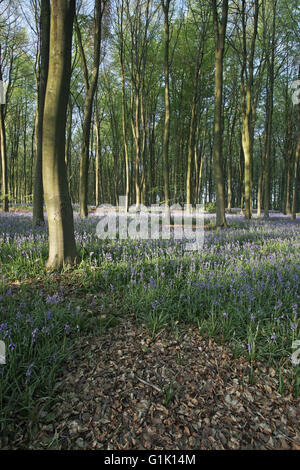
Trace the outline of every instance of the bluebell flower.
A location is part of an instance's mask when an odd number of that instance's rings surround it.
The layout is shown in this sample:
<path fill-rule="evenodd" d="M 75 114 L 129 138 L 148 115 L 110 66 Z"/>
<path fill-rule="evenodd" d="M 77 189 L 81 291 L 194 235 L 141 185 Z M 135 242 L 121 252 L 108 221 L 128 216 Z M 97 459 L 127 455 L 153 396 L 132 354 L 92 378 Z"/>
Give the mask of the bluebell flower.
<path fill-rule="evenodd" d="M 25 384 L 27 385 L 29 383 L 31 375 L 31 372 L 34 365 L 34 362 L 30 364 L 27 370 L 25 375 L 26 375 L 27 378 L 26 379 Z"/>

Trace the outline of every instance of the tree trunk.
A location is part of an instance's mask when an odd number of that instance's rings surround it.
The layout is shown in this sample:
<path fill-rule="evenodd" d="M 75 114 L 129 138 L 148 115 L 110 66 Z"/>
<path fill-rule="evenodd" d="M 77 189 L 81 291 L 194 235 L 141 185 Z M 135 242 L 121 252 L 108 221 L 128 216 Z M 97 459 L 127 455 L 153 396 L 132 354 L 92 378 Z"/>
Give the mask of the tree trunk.
<path fill-rule="evenodd" d="M 7 154 L 6 138 L 5 121 L 4 110 L 5 104 L 0 103 L 0 150 L 1 158 L 2 180 L 2 207 L 4 212 L 8 212 L 9 210 L 8 185 L 8 177 Z M 0 81 L 2 81 L 1 56 L 1 43 L 0 46 Z"/>
<path fill-rule="evenodd" d="M 213 0 L 214 33 L 215 35 L 215 96 L 214 119 L 214 134 L 213 159 L 214 173 L 216 185 L 216 223 L 217 227 L 227 227 L 225 212 L 224 176 L 223 175 L 222 149 L 223 143 L 223 128 L 224 126 L 222 112 L 223 100 L 222 96 L 223 92 L 223 63 L 225 39 L 228 13 L 228 0 L 223 0 L 222 5 L 222 16 L 221 23 L 218 17 L 217 4 L 216 0 Z"/>
<path fill-rule="evenodd" d="M 246 5 L 245 0 L 242 0 L 242 18 L 243 40 L 243 64 L 241 76 L 242 100 L 242 143 L 244 155 L 244 186 L 245 208 L 245 219 L 251 219 L 252 213 L 252 153 L 253 147 L 252 142 L 254 133 L 253 132 L 253 88 L 254 66 L 254 58 L 258 24 L 258 16 L 260 4 L 259 0 L 255 0 L 254 5 L 254 17 L 253 30 L 250 45 L 250 52 L 248 57 L 247 48 L 247 37 L 249 33 L 247 30 Z"/>
<path fill-rule="evenodd" d="M 129 212 L 128 211 L 129 203 L 130 185 L 129 162 L 128 145 L 127 141 L 126 112 L 126 108 L 125 85 L 125 75 L 123 59 L 123 52 L 122 55 L 121 64 L 122 86 L 122 124 L 123 144 L 124 148 L 125 166 L 125 180 L 126 178 L 125 187 L 125 213 Z"/>
<path fill-rule="evenodd" d="M 101 201 L 104 202 L 103 195 L 102 176 L 101 153 L 101 142 L 100 123 L 100 119 L 98 109 L 96 104 L 95 120 L 96 140 L 96 150 L 95 181 L 95 199 L 96 207 L 100 206 Z"/>
<path fill-rule="evenodd" d="M 250 129 L 251 121 L 251 107 L 250 103 L 251 97 L 251 91 L 248 86 L 247 93 L 247 99 L 244 103 L 245 111 L 243 114 L 242 138 L 242 142 L 244 158 L 244 186 L 245 208 L 245 218 L 250 220 L 251 216 L 251 208 L 252 204 L 251 189 L 252 184 L 251 169 L 252 162 L 251 145 L 251 133 Z"/>
<path fill-rule="evenodd" d="M 84 73 L 85 81 L 85 89 L 86 93 L 84 107 L 84 113 L 83 130 L 81 154 L 80 165 L 80 182 L 79 186 L 80 204 L 80 217 L 84 219 L 88 217 L 88 182 L 89 160 L 89 154 L 90 136 L 92 116 L 94 97 L 95 96 L 99 72 L 101 44 L 101 27 L 103 14 L 107 1 L 101 1 L 95 0 L 95 20 L 94 43 L 94 55 L 92 76 L 89 82 L 87 63 L 82 43 L 81 35 L 78 23 L 76 18 L 75 26 Z"/>
<path fill-rule="evenodd" d="M 169 158 L 169 146 L 170 124 L 170 106 L 169 83 L 169 40 L 170 42 L 169 33 L 169 14 L 170 0 L 161 0 L 161 2 L 164 14 L 164 39 L 165 37 L 164 46 L 165 47 L 164 54 L 164 69 L 165 91 L 165 118 L 164 127 L 163 150 L 163 168 L 164 188 L 165 208 L 166 214 L 169 214 L 169 166 L 168 162 Z"/>
<path fill-rule="evenodd" d="M 276 8 L 277 0 L 273 3 L 273 17 L 272 30 L 271 53 L 271 62 L 268 58 L 268 78 L 267 97 L 266 101 L 267 105 L 266 114 L 266 124 L 265 128 L 266 138 L 265 142 L 266 144 L 265 150 L 264 165 L 264 172 L 265 170 L 264 179 L 264 217 L 269 218 L 270 193 L 270 163 L 271 155 L 272 133 L 273 105 L 274 83 L 274 73 L 275 51 L 275 37 L 276 15 Z"/>
<path fill-rule="evenodd" d="M 38 70 L 38 95 L 37 110 L 35 128 L 35 153 L 34 176 L 33 199 L 33 227 L 44 224 L 43 197 L 42 164 L 42 148 L 43 126 L 43 121 L 45 97 L 49 63 L 49 47 L 50 25 L 50 0 L 41 0 L 40 23 L 40 62 Z"/>
<path fill-rule="evenodd" d="M 260 157 L 261 155 L 260 162 L 259 174 L 258 183 L 257 202 L 257 216 L 260 217 L 261 215 L 262 204 L 263 198 L 262 200 L 263 190 L 263 185 L 264 165 L 264 158 L 262 145 L 261 140 L 261 136 L 259 140 L 260 142 Z"/>
<path fill-rule="evenodd" d="M 1 157 L 2 179 L 2 207 L 4 212 L 9 212 L 8 191 L 8 176 L 7 157 L 6 138 L 5 125 L 3 109 L 4 105 L 0 104 L 0 145 Z"/>
<path fill-rule="evenodd" d="M 67 172 L 65 160 L 65 138 L 67 109 L 70 87 L 71 63 L 72 31 L 75 8 L 75 0 L 52 0 L 51 5 L 50 49 L 48 78 L 46 90 L 43 127 L 43 165 L 42 169 L 45 200 L 48 217 L 49 233 L 49 256 L 47 264 L 47 268 L 60 270 L 66 265 L 73 265 L 76 261 L 76 249 L 74 233 L 73 215 L 70 197 L 68 189 Z"/>
<path fill-rule="evenodd" d="M 296 150 L 294 164 L 294 182 L 292 198 L 292 209 L 291 216 L 292 220 L 296 219 L 296 215 L 297 195 L 297 182 L 298 166 L 299 162 L 300 146 L 300 104 L 298 104 L 298 133 L 298 137 Z M 299 81 L 300 79 L 300 64 L 299 66 Z"/>

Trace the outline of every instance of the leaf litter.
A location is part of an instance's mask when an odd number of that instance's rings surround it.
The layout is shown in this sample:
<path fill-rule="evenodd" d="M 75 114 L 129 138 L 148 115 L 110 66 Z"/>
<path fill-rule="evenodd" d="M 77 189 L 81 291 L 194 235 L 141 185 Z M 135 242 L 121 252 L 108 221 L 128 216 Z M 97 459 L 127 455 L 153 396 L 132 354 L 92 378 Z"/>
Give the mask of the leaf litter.
<path fill-rule="evenodd" d="M 68 360 L 54 388 L 55 401 L 49 412 L 38 408 L 34 435 L 29 438 L 25 428 L 17 432 L 14 439 L 2 438 L 1 449 L 14 449 L 21 448 L 71 450 L 76 449 L 97 450 L 183 450 L 300 449 L 300 412 L 299 401 L 290 394 L 283 396 L 278 393 L 279 384 L 272 368 L 260 363 L 256 364 L 254 385 L 248 381 L 247 372 L 250 363 L 244 358 L 234 359 L 229 347 L 202 336 L 196 327 L 178 331 L 178 335 L 164 329 L 153 339 L 144 327 L 127 318 L 117 326 L 108 330 L 100 337 L 81 337 L 80 351 Z"/>

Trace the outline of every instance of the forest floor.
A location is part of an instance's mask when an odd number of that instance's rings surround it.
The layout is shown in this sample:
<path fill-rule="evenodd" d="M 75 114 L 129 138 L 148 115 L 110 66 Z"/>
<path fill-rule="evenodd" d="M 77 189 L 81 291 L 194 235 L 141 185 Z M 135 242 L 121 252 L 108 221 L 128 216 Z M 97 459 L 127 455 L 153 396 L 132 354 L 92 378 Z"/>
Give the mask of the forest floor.
<path fill-rule="evenodd" d="M 37 426 L 29 444 L 25 426 L 20 428 L 13 441 L 3 441 L 2 448 L 16 448 L 67 450 L 81 449 L 124 450 L 222 450 L 226 449 L 273 450 L 300 450 L 300 414 L 299 401 L 290 394 L 283 396 L 278 393 L 278 379 L 273 368 L 257 362 L 253 370 L 254 381 L 249 381 L 249 362 L 245 359 L 234 359 L 229 348 L 199 334 L 198 328 L 181 329 L 176 338 L 171 331 L 162 330 L 155 339 L 151 338 L 143 327 L 137 326 L 133 319 L 128 319 L 108 330 L 100 337 L 82 337 L 80 350 L 68 360 L 54 387 L 55 405 L 46 411 L 37 410 Z"/>
<path fill-rule="evenodd" d="M 0 336 L 7 344 L 7 366 L 0 366 L 0 404 L 3 414 L 0 420 L 4 429 L 0 442 L 0 449 L 22 449 L 177 450 L 267 449 L 300 450 L 299 366 L 291 366 L 292 343 L 299 338 L 299 320 L 298 315 L 300 275 L 299 248 L 300 224 L 276 215 L 268 222 L 257 220 L 245 225 L 236 214 L 229 231 L 209 231 L 205 240 L 206 250 L 191 257 L 180 251 L 180 245 L 145 243 L 95 242 L 95 220 L 81 222 L 76 219 L 76 236 L 82 259 L 81 265 L 75 271 L 47 275 L 40 261 L 47 258 L 47 235 L 43 228 L 34 233 L 30 225 L 30 214 L 16 213 L 0 218 L 0 252 L 2 275 L 0 302 Z"/>

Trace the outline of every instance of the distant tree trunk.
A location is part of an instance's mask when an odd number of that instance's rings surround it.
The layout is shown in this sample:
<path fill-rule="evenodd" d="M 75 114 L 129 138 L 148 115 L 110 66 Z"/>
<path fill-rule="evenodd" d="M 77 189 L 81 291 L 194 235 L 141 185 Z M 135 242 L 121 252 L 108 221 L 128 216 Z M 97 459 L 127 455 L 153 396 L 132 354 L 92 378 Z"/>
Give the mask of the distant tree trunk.
<path fill-rule="evenodd" d="M 73 105 L 70 98 L 68 105 L 67 133 L 66 152 L 65 158 L 67 169 L 67 174 L 69 190 L 70 191 L 71 184 L 72 166 L 71 158 L 72 154 L 71 150 L 72 146 L 71 147 L 72 139 L 72 127 L 73 109 Z"/>
<path fill-rule="evenodd" d="M 8 177 L 7 154 L 6 138 L 5 121 L 5 110 L 4 112 L 5 104 L 0 104 L 0 148 L 1 158 L 2 180 L 2 207 L 4 212 L 9 212 L 8 186 Z M 1 54 L 1 43 L 0 46 L 0 80 L 2 81 Z"/>
<path fill-rule="evenodd" d="M 27 158 L 27 101 L 25 98 L 25 106 L 23 120 L 23 170 L 24 190 L 24 203 L 28 202 L 27 201 L 27 167 L 26 162 Z"/>
<path fill-rule="evenodd" d="M 232 121 L 230 133 L 230 137 L 228 137 L 229 143 L 228 150 L 229 156 L 228 154 L 227 167 L 227 204 L 228 212 L 231 213 L 233 196 L 232 191 L 232 150 L 233 145 L 232 145 L 235 127 L 237 116 L 237 112 L 235 111 Z"/>
<path fill-rule="evenodd" d="M 83 47 L 79 25 L 76 18 L 75 24 L 82 64 L 85 80 L 85 89 L 86 93 L 84 107 L 83 133 L 80 166 L 80 187 L 79 191 L 80 197 L 80 218 L 88 218 L 88 181 L 89 159 L 89 152 L 91 125 L 94 98 L 98 80 L 100 60 L 101 44 L 101 32 L 102 18 L 107 0 L 103 1 L 95 0 L 95 8 L 94 6 L 95 15 L 94 26 L 95 24 L 94 37 L 94 55 L 92 75 L 90 81 L 88 72 L 87 63 Z"/>
<path fill-rule="evenodd" d="M 192 104 L 190 124 L 189 130 L 188 149 L 187 169 L 186 188 L 186 202 L 188 206 L 192 203 L 192 192 L 191 188 L 192 182 L 192 156 L 195 149 L 196 120 L 196 114 L 198 98 L 198 86 L 201 67 L 203 54 L 203 50 L 198 51 L 195 72 L 193 88 L 194 90 Z M 198 178 L 198 173 L 196 168 L 196 178 Z M 197 161 L 196 164 L 197 167 Z"/>
<path fill-rule="evenodd" d="M 227 191 L 227 204 L 228 212 L 231 213 L 232 205 L 232 157 L 230 152 L 229 157 L 227 169 L 227 175 L 228 183 L 227 181 L 228 186 Z"/>
<path fill-rule="evenodd" d="M 296 219 L 296 215 L 297 195 L 297 178 L 299 161 L 300 147 L 300 104 L 298 104 L 298 124 L 297 122 L 298 136 L 296 150 L 294 164 L 294 182 L 292 198 L 292 209 L 291 216 L 292 220 Z M 300 64 L 299 66 L 299 81 L 300 79 Z"/>
<path fill-rule="evenodd" d="M 223 0 L 222 5 L 222 17 L 220 22 L 218 15 L 217 2 L 216 0 L 212 0 L 213 12 L 215 43 L 215 98 L 214 121 L 214 145 L 213 149 L 214 159 L 214 172 L 216 184 L 216 225 L 219 227 L 227 227 L 225 212 L 224 176 L 223 175 L 222 149 L 223 145 L 223 128 L 224 126 L 222 114 L 223 98 L 222 99 L 223 89 L 223 62 L 226 30 L 228 14 L 228 0 Z"/>
<path fill-rule="evenodd" d="M 264 217 L 269 218 L 270 193 L 270 161 L 271 155 L 272 133 L 273 105 L 274 83 L 274 74 L 275 52 L 275 38 L 276 16 L 276 10 L 277 0 L 274 1 L 273 8 L 272 38 L 271 41 L 271 59 L 267 58 L 268 64 L 268 80 L 267 95 L 266 104 L 267 102 L 266 111 L 266 122 L 265 131 L 266 135 L 265 142 L 264 173 Z"/>
<path fill-rule="evenodd" d="M 244 187 L 243 183 L 244 179 L 244 155 L 242 143 L 241 141 L 240 146 L 239 165 L 239 195 L 240 209 L 241 207 L 240 213 L 243 214 L 244 202 Z"/>
<path fill-rule="evenodd" d="M 161 2 L 164 14 L 164 68 L 165 94 L 165 117 L 164 128 L 163 151 L 163 166 L 164 188 L 165 208 L 167 215 L 169 212 L 169 166 L 168 162 L 169 158 L 169 147 L 170 125 L 170 106 L 169 83 L 169 44 L 170 40 L 169 35 L 169 14 L 170 0 L 161 0 Z"/>
<path fill-rule="evenodd" d="M 259 174 L 258 183 L 257 202 L 257 216 L 260 217 L 261 215 L 262 204 L 263 198 L 262 200 L 263 192 L 263 184 L 264 164 L 264 158 L 262 145 L 261 140 L 261 136 L 259 140 L 260 142 L 260 163 Z"/>
<path fill-rule="evenodd" d="M 125 195 L 126 199 L 125 204 L 125 213 L 129 212 L 128 211 L 129 204 L 130 184 L 129 161 L 128 145 L 127 140 L 126 111 L 125 83 L 125 76 L 123 52 L 123 47 L 122 47 L 120 56 L 121 58 L 121 66 L 122 88 L 122 124 L 123 144 L 124 148 L 125 166 L 125 177 L 126 181 L 125 186 Z"/>
<path fill-rule="evenodd" d="M 0 143 L 1 157 L 2 179 L 2 207 L 4 212 L 9 212 L 8 193 L 8 176 L 7 157 L 6 138 L 5 125 L 3 109 L 4 105 L 1 104 L 0 107 L 1 108 L 0 113 Z"/>
<path fill-rule="evenodd" d="M 51 5 L 50 49 L 48 78 L 46 90 L 43 127 L 43 165 L 42 169 L 45 200 L 48 217 L 49 233 L 49 256 L 47 264 L 47 268 L 60 270 L 66 265 L 73 265 L 76 261 L 76 251 L 72 207 L 68 189 L 67 172 L 65 160 L 65 142 L 66 118 L 70 87 L 71 63 L 72 32 L 75 9 L 75 0 L 52 0 Z"/>
<path fill-rule="evenodd" d="M 297 178 L 299 162 L 300 146 L 300 132 L 298 129 L 298 138 L 295 156 L 294 167 L 294 184 L 292 196 L 292 207 L 291 218 L 294 220 L 296 217 L 297 196 Z"/>
<path fill-rule="evenodd" d="M 284 170 L 284 191 L 283 206 L 283 210 L 284 214 L 290 214 L 291 212 L 290 200 L 291 192 L 291 163 L 293 147 L 292 142 L 292 123 L 290 119 L 289 119 L 286 126 L 285 149 L 284 159 L 285 163 Z"/>
<path fill-rule="evenodd" d="M 96 207 L 100 206 L 101 201 L 104 202 L 103 196 L 102 173 L 101 149 L 101 141 L 100 122 L 100 118 L 97 105 L 96 103 L 95 120 L 96 142 L 96 156 L 95 175 L 96 173 L 95 180 L 95 199 Z"/>
<path fill-rule="evenodd" d="M 255 0 L 254 5 L 254 16 L 253 31 L 251 40 L 249 57 L 247 51 L 247 37 L 248 33 L 247 29 L 246 6 L 245 0 L 242 0 L 242 18 L 243 40 L 243 65 L 241 75 L 242 103 L 242 142 L 244 157 L 244 179 L 245 213 L 245 218 L 250 220 L 252 213 L 252 153 L 253 147 L 252 143 L 253 137 L 253 131 L 252 127 L 253 123 L 253 88 L 254 66 L 254 57 L 258 23 L 259 4 L 259 0 Z"/>
<path fill-rule="evenodd" d="M 33 227 L 44 224 L 43 197 L 42 164 L 42 154 L 43 120 L 45 97 L 49 63 L 49 47 L 50 25 L 50 0 L 41 0 L 40 21 L 40 63 L 37 71 L 38 77 L 37 81 L 38 85 L 38 97 L 35 127 L 35 152 L 34 175 L 33 198 Z"/>

